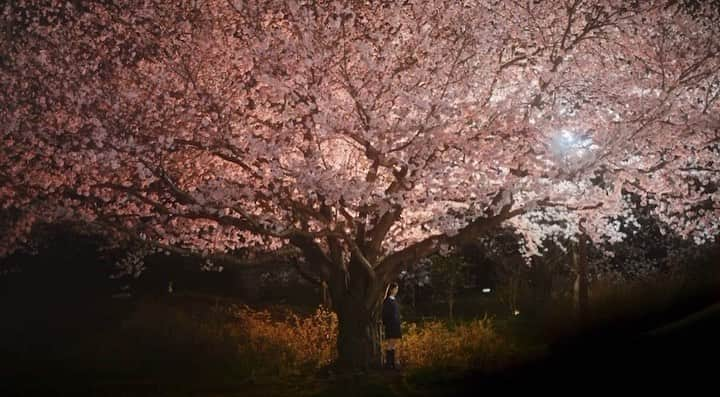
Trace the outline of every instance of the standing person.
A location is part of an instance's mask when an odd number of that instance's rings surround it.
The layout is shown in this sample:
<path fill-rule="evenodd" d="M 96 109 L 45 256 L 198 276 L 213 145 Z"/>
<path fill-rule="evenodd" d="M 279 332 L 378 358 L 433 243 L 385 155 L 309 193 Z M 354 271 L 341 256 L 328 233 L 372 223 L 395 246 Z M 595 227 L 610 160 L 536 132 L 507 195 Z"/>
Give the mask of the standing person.
<path fill-rule="evenodd" d="M 398 284 L 394 282 L 388 286 L 383 304 L 382 315 L 382 319 L 384 326 L 386 343 L 385 358 L 385 367 L 391 369 L 396 369 L 396 354 L 402 334 L 401 333 L 401 326 L 399 306 L 396 300 L 396 296 L 399 290 Z"/>

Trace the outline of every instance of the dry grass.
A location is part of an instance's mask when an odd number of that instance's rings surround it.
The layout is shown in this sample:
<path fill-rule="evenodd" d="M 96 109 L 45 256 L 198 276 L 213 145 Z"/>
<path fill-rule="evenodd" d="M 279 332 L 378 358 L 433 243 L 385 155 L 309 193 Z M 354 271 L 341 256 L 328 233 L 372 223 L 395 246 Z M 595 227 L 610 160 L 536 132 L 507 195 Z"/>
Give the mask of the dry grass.
<path fill-rule="evenodd" d="M 303 314 L 281 306 L 261 309 L 230 303 L 210 305 L 190 305 L 173 301 L 158 300 L 142 302 L 118 324 L 101 335 L 87 339 L 76 345 L 66 347 L 63 361 L 76 362 L 86 368 L 112 376 L 127 372 L 128 377 L 146 373 L 154 377 L 167 374 L 171 379 L 201 377 L 213 382 L 229 382 L 234 383 L 279 377 L 290 377 L 311 375 L 334 360 L 337 354 L 338 319 L 334 313 L 322 307 Z M 404 333 L 400 354 L 403 365 L 409 369 L 453 368 L 458 369 L 495 367 L 505 352 L 509 351 L 509 345 L 495 330 L 490 319 L 480 319 L 451 325 L 436 320 L 417 323 L 403 323 Z"/>
<path fill-rule="evenodd" d="M 242 305 L 233 305 L 224 309 L 230 318 L 220 326 L 225 330 L 219 333 L 229 335 L 237 342 L 237 354 L 242 357 L 252 357 L 265 368 L 273 372 L 284 374 L 319 368 L 330 363 L 337 355 L 336 341 L 339 321 L 334 313 L 320 306 L 310 315 L 301 316 L 289 310 L 258 310 Z M 404 365 L 411 368 L 449 367 L 456 368 L 492 368 L 499 364 L 504 354 L 509 351 L 509 343 L 496 332 L 490 319 L 486 318 L 459 323 L 450 326 L 441 321 L 427 321 L 420 323 L 403 323 L 405 330 L 401 346 L 401 354 Z"/>
<path fill-rule="evenodd" d="M 318 368 L 331 362 L 336 355 L 336 338 L 338 327 L 338 321 L 336 315 L 321 306 L 308 316 L 300 316 L 288 310 L 278 319 L 267 310 L 255 310 L 247 306 L 241 306 L 233 306 L 228 309 L 232 320 L 224 325 L 229 333 L 239 341 L 237 347 L 239 356 L 250 356 L 257 357 L 264 362 L 282 373 L 290 373 L 305 369 Z"/>
<path fill-rule="evenodd" d="M 450 326 L 440 321 L 428 321 L 421 324 L 411 323 L 406 325 L 406 331 L 401 344 L 401 355 L 405 364 L 409 367 L 416 368 L 455 368 L 464 369 L 471 368 L 491 370 L 501 365 L 503 356 L 510 351 L 508 342 L 496 333 L 490 320 L 486 318 L 468 321 Z"/>

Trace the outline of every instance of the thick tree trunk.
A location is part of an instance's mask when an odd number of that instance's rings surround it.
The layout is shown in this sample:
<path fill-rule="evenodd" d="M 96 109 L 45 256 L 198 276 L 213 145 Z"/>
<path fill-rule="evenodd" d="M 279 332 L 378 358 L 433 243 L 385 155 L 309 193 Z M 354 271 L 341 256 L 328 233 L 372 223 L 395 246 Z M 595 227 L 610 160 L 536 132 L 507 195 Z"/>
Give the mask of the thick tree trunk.
<path fill-rule="evenodd" d="M 396 277 L 399 270 L 395 269 L 380 275 L 376 273 L 362 252 L 353 252 L 348 259 L 344 258 L 342 246 L 338 240 L 329 239 L 327 254 L 313 240 L 300 236 L 296 236 L 290 241 L 302 250 L 308 262 L 315 264 L 315 275 L 319 280 L 322 288 L 326 288 L 329 293 L 329 302 L 338 318 L 338 330 L 337 345 L 338 357 L 334 366 L 341 371 L 367 370 L 381 367 L 381 333 L 380 312 L 387 279 Z"/>
<path fill-rule="evenodd" d="M 379 310 L 369 311 L 355 299 L 347 299 L 342 302 L 336 302 L 335 308 L 339 321 L 339 331 L 337 343 L 338 353 L 338 366 L 344 369 L 361 370 L 381 368 L 381 327 Z"/>
<path fill-rule="evenodd" d="M 367 273 L 363 271 L 361 265 L 351 260 L 347 265 L 350 271 L 348 276 L 341 273 L 336 273 L 336 277 L 328 284 L 330 290 L 333 306 L 333 311 L 337 314 L 339 323 L 337 346 L 338 352 L 337 366 L 342 370 L 366 370 L 381 367 L 381 311 L 385 282 L 368 277 Z"/>

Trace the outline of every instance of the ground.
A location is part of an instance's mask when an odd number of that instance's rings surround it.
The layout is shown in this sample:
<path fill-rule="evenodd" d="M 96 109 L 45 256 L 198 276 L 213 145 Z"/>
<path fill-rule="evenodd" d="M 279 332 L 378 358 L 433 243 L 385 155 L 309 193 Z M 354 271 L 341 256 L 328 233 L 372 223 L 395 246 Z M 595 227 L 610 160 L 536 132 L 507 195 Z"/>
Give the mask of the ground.
<path fill-rule="evenodd" d="M 643 327 L 595 327 L 582 336 L 560 340 L 542 348 L 535 358 L 520 361 L 499 372 L 489 373 L 470 370 L 434 369 L 395 371 L 377 371 L 366 374 L 337 374 L 327 371 L 297 374 L 287 373 L 281 375 L 263 374 L 251 377 L 237 362 L 197 362 L 174 360 L 172 353 L 147 351 L 148 362 L 103 368 L 98 364 L 110 357 L 95 357 L 96 361 L 83 366 L 65 353 L 61 343 L 73 344 L 72 340 L 59 335 L 56 340 L 46 339 L 47 335 L 28 331 L 27 336 L 35 341 L 35 349 L 11 349 L 5 344 L 2 353 L 0 395 L 190 396 L 432 396 L 485 394 L 491 390 L 509 392 L 530 388 L 536 390 L 577 391 L 575 384 L 583 390 L 625 391 L 632 387 L 647 391 L 681 387 L 685 394 L 692 394 L 713 385 L 717 378 L 715 361 L 720 352 L 720 303 L 713 303 L 708 296 L 700 300 L 685 303 L 667 311 L 667 315 L 643 320 Z M 93 331 L 112 335 L 112 316 L 108 316 L 106 328 Z M 75 352 L 75 359 L 82 353 Z M 16 329 L 23 329 L 22 323 Z"/>

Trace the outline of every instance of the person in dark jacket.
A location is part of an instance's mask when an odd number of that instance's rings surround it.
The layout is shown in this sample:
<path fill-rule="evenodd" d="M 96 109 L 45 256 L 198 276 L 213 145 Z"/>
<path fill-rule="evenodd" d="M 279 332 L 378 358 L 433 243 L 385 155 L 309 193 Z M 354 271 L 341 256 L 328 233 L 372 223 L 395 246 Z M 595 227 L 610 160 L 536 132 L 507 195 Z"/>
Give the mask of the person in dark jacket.
<path fill-rule="evenodd" d="M 396 352 L 398 349 L 399 343 L 402 336 L 399 306 L 395 298 L 399 290 L 399 285 L 393 281 L 388 287 L 384 301 L 382 311 L 382 319 L 384 327 L 386 343 L 385 358 L 385 368 L 396 369 Z"/>

